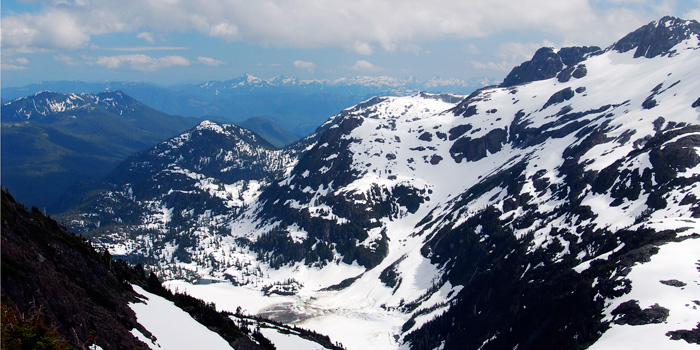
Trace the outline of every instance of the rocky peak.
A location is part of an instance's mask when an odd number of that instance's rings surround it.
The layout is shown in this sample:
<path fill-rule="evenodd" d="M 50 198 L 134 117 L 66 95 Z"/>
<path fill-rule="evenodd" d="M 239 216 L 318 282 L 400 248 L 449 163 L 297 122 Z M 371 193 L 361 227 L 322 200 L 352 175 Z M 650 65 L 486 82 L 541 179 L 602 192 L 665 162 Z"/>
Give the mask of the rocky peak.
<path fill-rule="evenodd" d="M 651 58 L 662 55 L 667 55 L 673 53 L 672 48 L 678 44 L 694 36 L 700 39 L 700 23 L 694 20 L 685 20 L 674 17 L 667 16 L 655 21 L 654 21 L 630 33 L 612 45 L 610 49 L 623 53 L 636 48 L 633 58 L 642 57 Z"/>
<path fill-rule="evenodd" d="M 96 95 L 88 94 L 84 94 L 90 97 L 92 103 L 100 106 L 112 112 L 122 115 L 129 114 L 145 107 L 143 104 L 120 90 L 115 91 L 109 91 L 100 93 Z"/>
<path fill-rule="evenodd" d="M 600 51 L 600 48 L 595 46 L 584 46 L 580 47 L 569 47 L 563 48 L 556 52 L 552 47 L 545 47 L 538 49 L 531 60 L 527 61 L 516 67 L 508 74 L 500 86 L 503 87 L 508 87 L 535 81 L 553 78 L 563 69 L 577 64 L 592 54 Z"/>

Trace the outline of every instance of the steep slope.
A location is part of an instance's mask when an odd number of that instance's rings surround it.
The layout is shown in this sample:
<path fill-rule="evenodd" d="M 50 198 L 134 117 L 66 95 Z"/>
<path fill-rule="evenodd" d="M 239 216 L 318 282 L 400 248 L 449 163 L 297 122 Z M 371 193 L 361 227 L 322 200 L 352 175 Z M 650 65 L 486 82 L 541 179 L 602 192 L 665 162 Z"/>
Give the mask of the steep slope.
<path fill-rule="evenodd" d="M 120 261 L 113 261 L 108 252 L 98 252 L 82 238 L 67 232 L 53 220 L 43 215 L 34 207 L 31 212 L 16 202 L 9 193 L 2 190 L 2 347 L 10 349 L 19 348 L 45 348 L 114 349 L 159 348 L 161 343 L 171 349 L 190 349 L 182 339 L 188 339 L 211 349 L 231 349 L 231 344 L 240 349 L 263 349 L 249 338 L 250 330 L 242 331 L 230 320 L 202 302 L 190 297 L 166 292 L 153 274 L 148 280 L 141 267 L 133 268 Z M 188 311 L 175 307 L 174 302 Z M 208 325 L 204 326 L 192 317 Z M 179 334 L 172 329 L 181 329 Z"/>
<path fill-rule="evenodd" d="M 696 328 L 700 315 L 688 309 L 699 286 L 692 276 L 698 254 L 689 253 L 697 248 L 700 229 L 698 195 L 698 110 L 694 103 L 697 98 L 698 23 L 665 18 L 646 27 L 685 33 L 685 37 L 653 60 L 640 57 L 628 47 L 620 51 L 617 44 L 597 56 L 581 62 L 588 74 L 566 82 L 552 79 L 513 88 L 482 91 L 461 103 L 454 111 L 472 125 L 494 125 L 489 133 L 471 136 L 450 152 L 455 161 L 465 160 L 485 170 L 471 188 L 431 213 L 427 221 L 416 228 L 427 238 L 422 253 L 447 271 L 446 280 L 465 286 L 453 308 L 406 337 L 414 348 L 434 348 L 441 344 L 448 348 L 573 348 L 592 344 L 611 324 L 617 339 L 626 339 L 626 347 L 653 343 L 652 347 L 683 348 L 693 337 L 682 339 L 672 335 Z M 668 250 L 680 253 L 676 261 L 658 264 L 654 254 Z M 679 276 L 689 290 L 665 288 L 672 276 Z M 489 157 L 481 157 L 477 151 L 479 144 L 492 144 Z M 605 335 L 596 347 L 605 348 L 612 345 Z M 649 276 L 635 271 L 665 271 Z M 500 156 L 501 160 L 489 168 L 486 164 Z M 500 138 L 488 137 L 500 127 Z M 651 259 L 650 266 L 633 267 Z M 658 41 L 657 32 L 648 33 Z"/>
<path fill-rule="evenodd" d="M 55 213 L 54 203 L 74 182 L 100 178 L 105 175 L 119 162 L 131 154 L 149 147 L 156 143 L 194 126 L 198 120 L 168 115 L 151 109 L 121 92 L 107 92 L 95 95 L 89 94 L 63 94 L 45 91 L 31 96 L 18 99 L 2 104 L 2 184 L 13 191 L 20 200 L 33 203 Z"/>
<path fill-rule="evenodd" d="M 259 135 L 275 147 L 281 148 L 298 140 L 299 137 L 281 128 L 273 123 L 269 120 L 261 117 L 256 117 L 254 118 L 250 118 L 236 124 L 251 131 L 253 131 Z"/>
<path fill-rule="evenodd" d="M 561 63 L 551 70 L 536 67 L 544 61 L 534 58 L 524 71 L 547 74 L 517 74 L 517 83 L 479 90 L 468 97 L 424 94 L 373 98 L 333 116 L 313 137 L 294 145 L 288 172 L 264 186 L 233 216 L 224 216 L 214 225 L 220 234 L 192 245 L 199 258 L 188 260 L 163 253 L 174 250 L 125 235 L 95 236 L 96 244 L 145 255 L 164 276 L 184 278 L 166 283 L 230 310 L 241 304 L 231 302 L 232 296 L 245 297 L 243 307 L 250 312 L 321 331 L 352 349 L 463 349 L 610 348 L 622 339 L 633 347 L 651 344 L 658 348 L 683 348 L 697 342 L 699 313 L 694 299 L 700 292 L 696 267 L 700 235 L 700 137 L 700 73 L 700 33 L 695 22 L 665 17 L 643 28 L 644 35 L 632 35 L 607 49 L 538 50 Z M 634 49 L 647 46 L 665 48 L 648 58 Z M 648 45 L 666 39 L 672 46 Z"/>
<path fill-rule="evenodd" d="M 175 257 L 180 261 L 202 265 L 212 262 L 200 248 L 209 241 L 218 242 L 227 234 L 224 224 L 234 218 L 258 196 L 260 187 L 264 187 L 271 179 L 282 175 L 295 162 L 294 149 L 285 151 L 277 150 L 251 131 L 232 125 L 205 121 L 186 132 L 126 159 L 85 197 L 76 199 L 82 203 L 77 208 L 57 216 L 73 230 L 98 235 L 100 243 L 111 242 L 110 251 L 117 256 L 142 256 L 147 263 L 157 256 L 167 261 Z M 133 245 L 131 239 L 141 242 L 147 246 Z"/>

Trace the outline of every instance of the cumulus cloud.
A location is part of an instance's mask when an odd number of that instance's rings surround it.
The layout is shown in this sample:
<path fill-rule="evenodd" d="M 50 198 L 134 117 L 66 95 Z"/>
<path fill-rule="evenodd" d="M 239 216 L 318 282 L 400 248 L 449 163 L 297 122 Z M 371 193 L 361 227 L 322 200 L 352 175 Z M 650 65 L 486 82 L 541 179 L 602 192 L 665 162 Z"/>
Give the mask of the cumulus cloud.
<path fill-rule="evenodd" d="M 359 60 L 349 69 L 356 71 L 360 71 L 375 72 L 380 71 L 383 69 L 379 67 L 378 67 L 371 63 L 365 60 Z"/>
<path fill-rule="evenodd" d="M 696 6 L 695 8 L 690 10 L 686 13 L 684 14 L 684 18 L 689 20 L 693 20 L 700 21 L 700 0 L 696 0 Z"/>
<path fill-rule="evenodd" d="M 57 54 L 59 55 L 54 55 L 53 58 L 56 61 L 61 62 L 67 65 L 74 66 L 78 65 L 78 61 L 72 57 L 64 54 Z"/>
<path fill-rule="evenodd" d="M 87 46 L 90 40 L 90 35 L 85 28 L 78 24 L 77 17 L 65 11 L 51 9 L 38 14 L 22 14 L 14 16 L 6 16 L 2 18 L 2 27 L 1 38 L 3 50 L 9 50 L 13 53 L 28 53 L 55 50 L 73 50 Z"/>
<path fill-rule="evenodd" d="M 2 70 L 15 71 L 21 70 L 25 70 L 28 68 L 25 66 L 17 65 L 4 62 L 2 62 L 1 66 Z"/>
<path fill-rule="evenodd" d="M 409 43 L 410 44 L 404 44 L 401 48 L 402 51 L 410 53 L 417 55 L 425 54 L 430 52 L 426 50 L 422 47 L 418 45 Z"/>
<path fill-rule="evenodd" d="M 150 31 L 161 33 L 193 31 L 228 41 L 244 40 L 264 45 L 304 48 L 315 47 L 340 47 L 365 55 L 372 54 L 375 47 L 390 51 L 403 48 L 405 44 L 439 40 L 484 37 L 492 34 L 510 30 L 541 32 L 548 36 L 595 43 L 607 40 L 602 38 L 616 38 L 622 28 L 626 32 L 657 17 L 660 10 L 668 11 L 672 3 L 663 0 L 646 2 L 625 10 L 615 6 L 601 6 L 599 1 L 585 0 L 474 0 L 470 1 L 436 0 L 429 2 L 422 0 L 388 0 L 379 2 L 372 0 L 327 0 L 322 2 L 301 0 L 212 0 L 204 2 L 193 0 L 120 0 L 92 0 L 88 1 L 60 1 L 46 2 L 42 10 L 36 13 L 14 14 L 2 18 L 2 48 L 23 52 L 47 50 L 73 50 L 88 46 L 92 36 L 111 33 L 140 33 L 136 36 L 149 42 L 154 39 Z"/>
<path fill-rule="evenodd" d="M 507 72 L 513 68 L 514 64 L 510 62 L 504 61 L 497 62 L 493 61 L 485 62 L 481 62 L 473 59 L 470 63 L 471 63 L 474 68 L 478 70 L 489 70 L 499 72 Z"/>
<path fill-rule="evenodd" d="M 470 62 L 473 67 L 478 70 L 488 70 L 498 72 L 508 72 L 514 67 L 525 61 L 530 60 L 536 51 L 542 47 L 552 47 L 558 49 L 554 43 L 546 40 L 542 42 L 521 43 L 519 42 L 507 42 L 499 44 L 493 56 L 496 60 L 487 62 L 483 62 L 476 60 L 471 60 Z"/>
<path fill-rule="evenodd" d="M 137 34 L 137 38 L 143 39 L 144 40 L 152 44 L 155 42 L 155 39 L 152 33 L 146 32 L 142 32 Z"/>
<path fill-rule="evenodd" d="M 225 62 L 211 58 L 207 57 L 203 57 L 201 56 L 197 58 L 197 60 L 198 62 L 209 66 L 216 66 L 223 65 Z"/>
<path fill-rule="evenodd" d="M 156 58 L 141 54 L 136 54 L 134 55 L 102 56 L 97 58 L 95 64 L 103 66 L 112 69 L 119 68 L 124 65 L 129 65 L 131 69 L 142 71 L 153 71 L 174 66 L 189 66 L 191 61 L 181 56 L 167 56 Z"/>
<path fill-rule="evenodd" d="M 293 62 L 293 64 L 295 67 L 308 70 L 309 72 L 313 72 L 317 65 L 312 62 L 305 61 L 301 60 L 297 60 Z"/>
<path fill-rule="evenodd" d="M 59 1 L 47 3 L 41 12 L 4 16 L 2 22 L 2 44 L 4 48 L 21 51 L 52 50 L 72 50 L 87 46 L 93 35 L 138 32 L 137 37 L 150 42 L 155 38 L 143 28 L 163 33 L 192 30 L 229 41 L 242 40 L 268 45 L 303 47 L 345 47 L 361 54 L 371 54 L 375 45 L 389 51 L 399 48 L 405 43 L 456 38 L 480 37 L 506 30 L 535 30 L 559 36 L 586 37 L 593 31 L 581 29 L 611 25 L 605 19 L 605 13 L 599 14 L 591 8 L 589 0 L 520 0 L 480 0 L 468 1 L 436 0 L 432 2 L 421 0 L 390 0 L 379 2 L 368 0 L 349 1 L 341 0 L 329 0 L 322 3 L 303 0 L 276 1 L 272 0 L 212 0 L 204 2 L 193 0 L 164 1 L 121 0 L 92 0 L 88 1 Z"/>
<path fill-rule="evenodd" d="M 188 50 L 188 47 L 176 46 L 136 46 L 134 47 L 120 47 L 102 48 L 103 50 L 114 51 L 124 51 L 128 52 L 147 51 L 165 51 L 184 50 Z"/>
<path fill-rule="evenodd" d="M 1 68 L 3 70 L 13 71 L 24 70 L 28 69 L 27 65 L 30 63 L 29 60 L 23 57 L 18 57 L 14 58 L 8 57 L 2 57 L 2 61 Z"/>
<path fill-rule="evenodd" d="M 369 44 L 365 42 L 361 42 L 357 41 L 350 46 L 349 45 L 349 49 L 361 55 L 371 55 L 374 51 L 373 47 Z"/>
<path fill-rule="evenodd" d="M 480 54 L 481 52 L 481 51 L 476 45 L 472 44 L 467 44 L 463 49 L 464 52 L 468 54 L 473 55 Z"/>
<path fill-rule="evenodd" d="M 214 37 L 219 37 L 228 41 L 233 41 L 241 39 L 238 28 L 236 25 L 230 23 L 226 20 L 215 24 L 209 27 L 209 34 Z"/>
<path fill-rule="evenodd" d="M 558 49 L 555 44 L 546 40 L 541 42 L 532 42 L 528 43 L 518 42 L 507 42 L 499 44 L 495 54 L 496 57 L 514 62 L 522 62 L 530 59 L 539 48 L 546 47 L 551 47 L 555 49 Z"/>

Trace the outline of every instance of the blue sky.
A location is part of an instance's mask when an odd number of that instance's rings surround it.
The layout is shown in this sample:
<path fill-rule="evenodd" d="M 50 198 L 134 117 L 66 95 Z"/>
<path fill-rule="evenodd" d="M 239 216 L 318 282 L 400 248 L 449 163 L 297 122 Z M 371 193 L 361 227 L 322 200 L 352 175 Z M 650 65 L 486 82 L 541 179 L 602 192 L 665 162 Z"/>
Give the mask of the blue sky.
<path fill-rule="evenodd" d="M 355 76 L 387 76 L 427 80 L 435 76 L 468 80 L 482 78 L 502 79 L 512 67 L 528 59 L 540 47 L 582 45 L 608 46 L 625 34 L 666 14 L 700 21 L 700 0 L 431 0 L 206 0 L 3 0 L 1 42 L 2 86 L 7 87 L 52 80 L 111 81 L 142 81 L 165 85 L 213 80 L 228 80 L 248 73 L 264 78 L 282 75 L 307 79 L 336 79 Z"/>

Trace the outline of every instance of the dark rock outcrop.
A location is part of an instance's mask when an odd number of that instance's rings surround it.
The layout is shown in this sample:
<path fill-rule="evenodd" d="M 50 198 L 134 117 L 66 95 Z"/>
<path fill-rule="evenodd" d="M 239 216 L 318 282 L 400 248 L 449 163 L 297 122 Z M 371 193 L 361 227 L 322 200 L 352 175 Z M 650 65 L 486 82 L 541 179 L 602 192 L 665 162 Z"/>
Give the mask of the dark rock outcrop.
<path fill-rule="evenodd" d="M 612 311 L 612 315 L 615 316 L 614 323 L 622 325 L 628 324 L 631 325 L 640 325 L 664 323 L 669 315 L 669 310 L 657 304 L 655 304 L 648 308 L 643 310 L 641 309 L 637 300 L 631 300 L 619 305 L 616 309 Z"/>
<path fill-rule="evenodd" d="M 455 141 L 449 152 L 457 164 L 459 163 L 465 158 L 468 162 L 473 161 L 477 161 L 486 157 L 489 153 L 493 154 L 501 150 L 504 143 L 506 143 L 508 136 L 508 132 L 503 129 L 493 129 L 490 132 L 483 136 L 475 139 L 468 137 L 463 137 Z"/>
<path fill-rule="evenodd" d="M 610 49 L 623 53 L 635 49 L 634 58 L 641 57 L 652 58 L 658 56 L 672 54 L 671 49 L 676 45 L 688 39 L 692 36 L 700 36 L 700 23 L 693 20 L 686 21 L 675 17 L 666 16 L 657 21 L 654 21 L 642 27 L 627 35 L 612 45 Z"/>
<path fill-rule="evenodd" d="M 575 95 L 574 91 L 570 88 L 565 88 L 553 94 L 543 106 L 543 110 L 547 108 L 548 106 L 564 102 L 565 101 L 569 100 Z"/>
<path fill-rule="evenodd" d="M 148 334 L 138 323 L 128 303 L 137 301 L 136 294 L 129 285 L 108 270 L 111 256 L 97 252 L 79 237 L 71 234 L 51 219 L 46 217 L 34 207 L 30 212 L 3 190 L 2 196 L 2 304 L 15 308 L 15 314 L 21 314 L 33 309 L 42 311 L 36 316 L 63 336 L 63 341 L 79 348 L 95 343 L 104 349 L 148 348 L 130 333 L 130 329 L 139 328 L 144 334 Z"/>
<path fill-rule="evenodd" d="M 593 46 L 590 47 L 585 46 L 581 47 L 571 47 L 563 48 L 556 52 L 551 48 L 546 47 L 538 49 L 532 59 L 514 68 L 506 77 L 500 87 L 508 87 L 535 81 L 549 79 L 558 75 L 564 68 L 574 66 L 595 53 L 601 52 L 599 47 Z M 586 71 L 579 71 L 576 76 L 584 76 Z M 575 72 L 575 69 L 570 72 Z"/>

